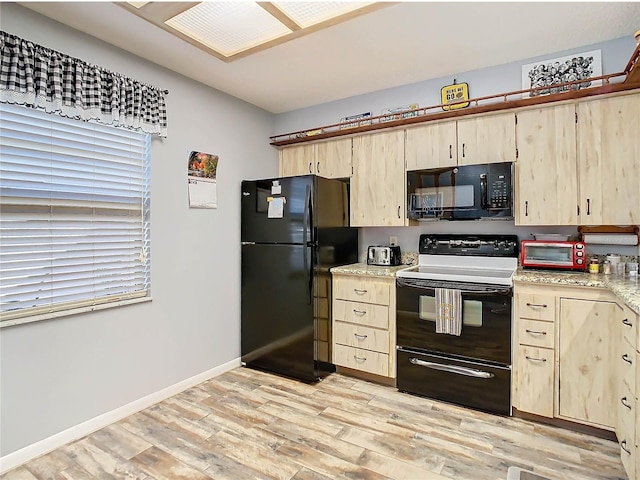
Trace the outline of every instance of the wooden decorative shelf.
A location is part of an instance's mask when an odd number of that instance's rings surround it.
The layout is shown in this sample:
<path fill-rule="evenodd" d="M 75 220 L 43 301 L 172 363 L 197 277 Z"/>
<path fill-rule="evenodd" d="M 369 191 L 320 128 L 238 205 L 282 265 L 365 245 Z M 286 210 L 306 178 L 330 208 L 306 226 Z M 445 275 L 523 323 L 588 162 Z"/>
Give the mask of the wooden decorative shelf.
<path fill-rule="evenodd" d="M 552 94 L 548 94 L 522 98 L 523 94 L 532 93 L 551 88 L 549 86 L 539 87 L 476 98 L 468 100 L 471 106 L 463 109 L 442 111 L 442 107 L 454 105 L 452 103 L 445 105 L 441 104 L 425 107 L 410 111 L 410 117 L 387 121 L 389 114 L 372 117 L 360 120 L 358 126 L 346 128 L 343 123 L 338 123 L 301 131 L 287 133 L 270 137 L 272 146 L 281 147 L 336 137 L 358 134 L 377 130 L 386 129 L 444 119 L 504 110 L 527 106 L 538 105 L 620 92 L 636 89 L 640 89 L 640 43 L 636 48 L 623 72 L 611 74 L 554 85 L 553 88 L 564 87 L 586 82 L 602 80 L 604 85 Z M 621 76 L 625 79 L 611 83 L 613 79 L 620 80 Z"/>

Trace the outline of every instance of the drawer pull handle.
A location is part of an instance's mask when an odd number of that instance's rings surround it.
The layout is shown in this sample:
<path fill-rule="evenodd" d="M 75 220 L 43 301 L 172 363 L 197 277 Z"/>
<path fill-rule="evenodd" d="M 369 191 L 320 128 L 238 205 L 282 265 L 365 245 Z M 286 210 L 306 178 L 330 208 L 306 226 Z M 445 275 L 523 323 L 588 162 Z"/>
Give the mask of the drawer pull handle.
<path fill-rule="evenodd" d="M 547 332 L 541 331 L 535 331 L 527 329 L 526 328 L 526 332 L 533 335 L 543 335 L 541 336 L 547 335 Z"/>
<path fill-rule="evenodd" d="M 362 361 L 362 362 L 366 361 L 366 357 L 359 357 L 355 355 L 352 357 L 357 361 Z"/>
<path fill-rule="evenodd" d="M 627 326 L 630 327 L 631 327 L 634 325 L 626 318 L 622 320 L 622 323 Z"/>
<path fill-rule="evenodd" d="M 620 445 L 623 450 L 628 454 L 631 455 L 631 451 L 626 448 L 627 441 L 626 440 L 622 440 Z"/>
<path fill-rule="evenodd" d="M 631 359 L 630 359 L 626 353 L 621 356 L 621 357 L 624 361 L 631 365 L 633 363 Z"/>
<path fill-rule="evenodd" d="M 626 396 L 624 397 L 622 397 L 620 401 L 621 401 L 622 405 L 623 405 L 630 410 L 632 409 L 631 405 L 628 401 Z"/>
<path fill-rule="evenodd" d="M 547 308 L 547 304 L 535 304 L 527 302 L 526 305 L 530 307 L 534 307 Z"/>
<path fill-rule="evenodd" d="M 354 333 L 354 335 L 357 339 L 362 340 L 366 339 L 368 336 L 369 335 L 365 335 Z"/>
<path fill-rule="evenodd" d="M 527 356 L 525 356 L 526 359 L 532 361 L 543 362 L 543 363 L 547 361 L 547 359 L 545 358 L 539 358 Z"/>
<path fill-rule="evenodd" d="M 362 290 L 364 289 L 354 289 L 354 292 L 359 295 L 363 295 L 363 294 L 367 293 L 367 291 L 366 289 Z"/>
<path fill-rule="evenodd" d="M 355 309 L 353 309 L 353 312 L 357 315 L 362 316 L 366 314 L 366 311 L 359 310 Z"/>

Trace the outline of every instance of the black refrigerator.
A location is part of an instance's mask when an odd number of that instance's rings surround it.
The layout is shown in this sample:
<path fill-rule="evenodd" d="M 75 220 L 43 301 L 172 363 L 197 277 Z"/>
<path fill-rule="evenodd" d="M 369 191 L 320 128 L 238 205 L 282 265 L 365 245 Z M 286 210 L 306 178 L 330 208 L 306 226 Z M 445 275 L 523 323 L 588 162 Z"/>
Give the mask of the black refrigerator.
<path fill-rule="evenodd" d="M 349 185 L 342 181 L 307 175 L 303 176 L 243 181 L 241 187 L 241 357 L 242 365 L 309 382 L 317 381 L 335 370 L 331 362 L 331 267 L 358 262 L 358 229 L 349 227 Z"/>

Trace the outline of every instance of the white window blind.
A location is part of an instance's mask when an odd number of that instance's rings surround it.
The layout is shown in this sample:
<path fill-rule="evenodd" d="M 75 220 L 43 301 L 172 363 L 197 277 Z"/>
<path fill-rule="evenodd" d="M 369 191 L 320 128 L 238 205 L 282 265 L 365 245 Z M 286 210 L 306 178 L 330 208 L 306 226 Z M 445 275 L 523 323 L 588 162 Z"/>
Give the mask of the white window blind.
<path fill-rule="evenodd" d="M 21 106 L 0 103 L 0 320 L 7 320 L 147 296 L 150 288 L 149 181 L 149 135 L 104 125 L 61 117 Z"/>

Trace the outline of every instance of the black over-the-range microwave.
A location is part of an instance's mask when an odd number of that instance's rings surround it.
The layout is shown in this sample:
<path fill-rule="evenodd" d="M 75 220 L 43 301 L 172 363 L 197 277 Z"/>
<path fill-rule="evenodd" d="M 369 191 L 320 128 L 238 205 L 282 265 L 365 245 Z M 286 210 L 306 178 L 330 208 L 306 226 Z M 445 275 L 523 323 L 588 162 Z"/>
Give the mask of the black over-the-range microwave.
<path fill-rule="evenodd" d="M 407 201 L 408 218 L 415 220 L 491 220 L 500 219 L 509 220 L 513 219 L 513 162 L 457 166 L 407 171 Z"/>

